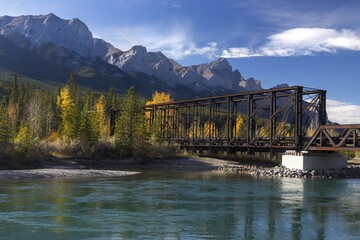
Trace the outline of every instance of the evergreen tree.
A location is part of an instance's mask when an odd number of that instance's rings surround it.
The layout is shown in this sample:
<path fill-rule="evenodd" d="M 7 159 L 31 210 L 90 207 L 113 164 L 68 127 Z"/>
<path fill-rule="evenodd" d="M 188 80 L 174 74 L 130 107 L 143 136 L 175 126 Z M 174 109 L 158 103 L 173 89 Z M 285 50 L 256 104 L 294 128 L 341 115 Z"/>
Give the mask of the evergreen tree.
<path fill-rule="evenodd" d="M 61 134 L 64 138 L 68 140 L 73 139 L 77 139 L 79 135 L 78 131 L 80 124 L 80 92 L 79 87 L 76 83 L 74 73 L 71 73 L 68 84 L 61 88 L 60 93 L 57 99 L 57 105 L 59 109 L 60 114 L 61 122 L 59 129 Z"/>
<path fill-rule="evenodd" d="M 26 156 L 32 149 L 35 143 L 35 139 L 34 132 L 32 128 L 29 124 L 25 124 L 20 126 L 19 131 L 14 141 L 15 142 L 16 150 L 17 155 L 22 158 Z"/>
<path fill-rule="evenodd" d="M 119 103 L 118 98 L 113 88 L 111 87 L 108 94 L 106 98 L 106 114 L 108 118 L 110 118 L 111 112 L 119 110 Z"/>
<path fill-rule="evenodd" d="M 146 149 L 148 142 L 148 136 L 145 123 L 146 123 L 142 104 L 140 100 L 135 91 L 134 87 L 131 87 L 128 92 L 123 102 L 121 114 L 117 119 L 115 129 L 115 142 L 116 146 L 119 150 L 122 156 L 134 156 L 136 157 L 143 154 Z"/>
<path fill-rule="evenodd" d="M 71 72 L 68 82 L 69 91 L 70 95 L 75 101 L 77 103 L 78 103 L 80 96 L 80 91 L 79 87 L 76 82 L 74 72 Z"/>
<path fill-rule="evenodd" d="M 20 123 L 19 106 L 19 89 L 17 81 L 17 77 L 15 74 L 14 81 L 11 87 L 10 94 L 9 103 L 7 107 L 7 113 L 12 136 L 15 137 L 17 134 L 19 127 Z"/>
<path fill-rule="evenodd" d="M 8 121 L 8 117 L 6 113 L 6 102 L 4 98 L 3 99 L 0 105 L 0 154 L 6 154 L 10 144 L 11 140 L 11 132 L 9 128 Z"/>
<path fill-rule="evenodd" d="M 14 80 L 12 84 L 10 92 L 10 96 L 9 103 L 18 103 L 19 97 L 19 89 L 17 81 L 17 75 L 15 75 L 14 78 Z"/>
<path fill-rule="evenodd" d="M 96 124 L 94 122 L 94 116 L 95 112 L 93 111 L 92 110 L 89 103 L 89 99 L 85 99 L 85 101 L 82 112 L 81 111 L 80 126 L 79 131 L 80 139 L 83 143 L 87 144 L 92 145 L 98 140 L 98 132 L 96 128 Z"/>
<path fill-rule="evenodd" d="M 26 108 L 27 110 L 28 106 L 30 95 L 29 91 L 30 91 L 28 83 L 26 86 L 23 84 L 22 84 L 19 89 L 18 108 L 18 119 L 20 124 L 26 124 L 28 119 Z"/>

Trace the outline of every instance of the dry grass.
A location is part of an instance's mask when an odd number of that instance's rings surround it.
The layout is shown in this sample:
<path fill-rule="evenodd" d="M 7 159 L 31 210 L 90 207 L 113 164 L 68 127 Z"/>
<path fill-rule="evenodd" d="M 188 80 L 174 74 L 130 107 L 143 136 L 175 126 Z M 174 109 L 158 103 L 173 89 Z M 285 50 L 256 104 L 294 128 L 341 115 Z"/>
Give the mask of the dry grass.
<path fill-rule="evenodd" d="M 140 157 L 146 159 L 162 159 L 178 157 L 181 155 L 180 149 L 178 145 L 164 142 L 152 142 Z"/>
<path fill-rule="evenodd" d="M 348 159 L 348 164 L 353 164 L 360 165 L 360 158 L 357 157 L 349 160 Z"/>
<path fill-rule="evenodd" d="M 45 160 L 55 158 L 75 158 L 98 159 L 122 159 L 121 153 L 121 149 L 116 148 L 115 142 L 113 137 L 108 138 L 92 144 L 88 144 L 84 143 L 79 140 L 63 140 L 54 135 L 52 135 L 50 139 L 46 139 L 37 141 L 31 146 L 31 149 L 23 154 L 15 154 L 17 151 L 10 151 L 14 153 L 9 157 L 20 160 L 18 161 L 25 162 L 31 160 Z M 172 158 L 182 156 L 182 154 L 178 145 L 171 144 L 164 142 L 151 141 L 150 143 L 140 147 L 136 150 L 132 157 L 145 160 L 154 159 L 161 159 Z"/>

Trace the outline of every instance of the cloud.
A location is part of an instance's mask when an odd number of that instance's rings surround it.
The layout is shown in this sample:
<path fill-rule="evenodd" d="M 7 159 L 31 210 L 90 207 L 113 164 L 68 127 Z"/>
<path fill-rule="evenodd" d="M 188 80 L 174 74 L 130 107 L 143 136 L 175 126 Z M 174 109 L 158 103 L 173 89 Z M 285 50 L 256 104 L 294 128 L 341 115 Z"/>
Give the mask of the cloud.
<path fill-rule="evenodd" d="M 360 123 L 360 105 L 356 105 L 351 103 L 342 102 L 340 101 L 327 99 L 327 112 L 329 120 L 340 124 L 351 124 Z"/>
<path fill-rule="evenodd" d="M 165 1 L 161 3 L 164 4 L 162 5 L 169 6 L 175 8 L 182 8 L 182 5 L 168 2 Z"/>
<path fill-rule="evenodd" d="M 352 30 L 347 29 L 339 30 L 324 28 L 294 28 L 275 34 L 269 36 L 265 44 L 254 49 L 241 47 L 236 48 L 236 47 L 223 50 L 221 55 L 222 57 L 233 58 L 253 57 L 260 56 L 276 56 L 281 57 L 314 55 L 321 52 L 331 53 L 335 53 L 339 50 L 343 50 L 360 51 L 360 34 Z"/>
<path fill-rule="evenodd" d="M 215 42 L 208 42 L 207 45 L 201 48 L 195 47 L 190 48 L 186 51 L 184 52 L 184 56 L 191 55 L 201 55 L 206 56 L 210 59 L 217 57 L 217 43 Z"/>
<path fill-rule="evenodd" d="M 168 29 L 161 26 L 148 26 L 117 28 L 107 29 L 104 31 L 96 31 L 95 35 L 112 43 L 116 47 L 122 50 L 126 50 L 135 45 L 141 45 L 146 47 L 150 51 L 161 51 L 166 55 L 171 58 L 178 60 L 190 55 L 200 55 L 211 59 L 217 56 L 218 51 L 216 42 L 210 42 L 199 47 L 192 39 L 190 30 L 191 28 L 186 24 L 173 24 Z"/>
<path fill-rule="evenodd" d="M 237 3 L 231 3 L 229 7 L 234 8 L 259 20 L 266 24 L 276 25 L 278 27 L 287 28 L 291 28 L 300 26 L 305 27 L 314 27 L 335 28 L 333 27 L 351 28 L 358 25 L 360 18 L 358 11 L 360 5 L 360 1 L 327 1 L 328 5 L 321 1 L 292 1 L 291 4 L 285 0 L 273 0 L 271 1 L 255 0 L 250 1 L 234 1 Z"/>

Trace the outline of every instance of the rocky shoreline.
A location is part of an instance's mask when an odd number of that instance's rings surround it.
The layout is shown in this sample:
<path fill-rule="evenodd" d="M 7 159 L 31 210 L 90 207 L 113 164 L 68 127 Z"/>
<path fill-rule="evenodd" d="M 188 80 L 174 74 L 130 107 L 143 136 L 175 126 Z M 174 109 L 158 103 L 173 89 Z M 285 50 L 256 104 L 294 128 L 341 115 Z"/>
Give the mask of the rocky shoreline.
<path fill-rule="evenodd" d="M 243 165 L 225 164 L 219 167 L 218 167 L 217 171 L 228 173 L 237 173 L 248 174 L 253 176 L 274 177 L 304 178 L 360 178 L 360 166 L 356 165 L 350 165 L 346 168 L 340 169 L 314 170 L 306 171 L 294 169 L 289 169 L 282 166 L 268 167 L 257 166 L 249 165 Z"/>
<path fill-rule="evenodd" d="M 115 160 L 107 159 L 97 161 L 82 159 L 54 159 L 43 163 L 35 169 L 19 170 L 0 170 L 0 179 L 42 178 L 79 178 L 102 177 L 113 177 L 126 176 L 131 174 L 135 174 L 144 170 L 159 171 L 206 171 L 224 173 L 234 173 L 245 174 L 257 177 L 278 177 L 301 178 L 360 178 L 360 165 L 350 165 L 346 168 L 342 169 L 316 170 L 308 171 L 304 171 L 275 166 L 272 164 L 264 165 L 264 163 L 243 163 L 235 161 L 225 160 L 207 157 L 184 157 L 186 158 L 168 159 L 161 159 L 145 161 L 130 159 Z"/>

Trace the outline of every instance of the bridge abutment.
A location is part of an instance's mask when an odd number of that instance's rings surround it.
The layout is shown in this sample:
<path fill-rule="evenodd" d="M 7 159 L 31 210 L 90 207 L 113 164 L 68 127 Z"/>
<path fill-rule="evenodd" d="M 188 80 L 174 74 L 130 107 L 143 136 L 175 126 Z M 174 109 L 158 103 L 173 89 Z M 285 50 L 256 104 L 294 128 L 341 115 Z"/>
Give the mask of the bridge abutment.
<path fill-rule="evenodd" d="M 282 156 L 282 166 L 291 169 L 309 170 L 326 169 L 339 169 L 347 167 L 347 158 L 337 153 L 319 153 L 304 151 L 286 151 Z"/>

